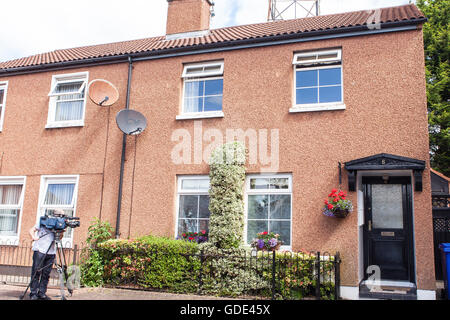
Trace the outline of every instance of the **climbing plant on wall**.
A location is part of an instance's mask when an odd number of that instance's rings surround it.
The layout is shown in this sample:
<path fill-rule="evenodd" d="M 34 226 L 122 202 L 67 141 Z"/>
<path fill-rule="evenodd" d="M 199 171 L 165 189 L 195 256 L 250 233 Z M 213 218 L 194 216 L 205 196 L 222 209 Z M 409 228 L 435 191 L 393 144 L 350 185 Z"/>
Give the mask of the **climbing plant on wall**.
<path fill-rule="evenodd" d="M 219 249 L 228 249 L 240 247 L 243 242 L 244 212 L 243 191 L 245 179 L 245 146 L 239 142 L 234 142 L 225 144 L 214 151 L 211 156 L 210 161 L 210 202 L 209 207 L 210 213 L 209 238 L 209 242 Z"/>

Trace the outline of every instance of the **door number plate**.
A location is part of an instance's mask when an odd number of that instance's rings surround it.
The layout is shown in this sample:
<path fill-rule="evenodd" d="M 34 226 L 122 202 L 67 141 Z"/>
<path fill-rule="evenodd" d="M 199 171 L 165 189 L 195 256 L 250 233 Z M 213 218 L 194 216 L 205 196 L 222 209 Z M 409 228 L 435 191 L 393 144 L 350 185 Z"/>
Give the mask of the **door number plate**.
<path fill-rule="evenodd" d="M 393 232 L 381 232 L 381 236 L 387 236 L 394 237 L 395 235 L 395 233 Z"/>

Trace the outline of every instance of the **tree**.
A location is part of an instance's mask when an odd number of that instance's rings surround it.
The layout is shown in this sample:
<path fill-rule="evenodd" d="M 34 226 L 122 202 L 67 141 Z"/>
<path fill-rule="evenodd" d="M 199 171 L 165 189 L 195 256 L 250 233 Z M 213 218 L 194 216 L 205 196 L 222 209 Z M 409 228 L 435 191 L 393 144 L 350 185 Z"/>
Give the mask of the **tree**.
<path fill-rule="evenodd" d="M 449 126 L 450 122 L 449 93 L 449 55 L 450 57 L 449 45 L 450 0 L 418 0 L 416 4 L 428 19 L 423 28 L 424 39 L 426 74 L 428 110 L 428 116 L 430 140 L 430 146 L 431 166 L 438 171 L 450 177 L 450 133 Z"/>

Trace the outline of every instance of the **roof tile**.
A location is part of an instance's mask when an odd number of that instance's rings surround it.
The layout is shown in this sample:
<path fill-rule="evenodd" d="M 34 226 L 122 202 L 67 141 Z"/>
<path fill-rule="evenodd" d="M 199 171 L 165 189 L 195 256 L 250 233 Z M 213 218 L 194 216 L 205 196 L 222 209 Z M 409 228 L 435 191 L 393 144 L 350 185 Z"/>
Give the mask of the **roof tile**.
<path fill-rule="evenodd" d="M 182 47 L 195 49 L 196 46 L 208 44 L 217 44 L 240 40 L 291 34 L 303 34 L 308 32 L 366 25 L 369 18 L 373 16 L 375 10 L 359 11 L 305 18 L 229 27 L 211 30 L 209 34 L 201 37 L 170 40 L 166 40 L 164 36 L 105 44 L 95 45 L 69 49 L 62 49 L 4 62 L 0 62 L 0 70 L 11 71 L 17 68 L 57 63 L 62 62 L 122 55 Z M 381 9 L 380 23 L 419 19 L 425 17 L 414 4 Z"/>

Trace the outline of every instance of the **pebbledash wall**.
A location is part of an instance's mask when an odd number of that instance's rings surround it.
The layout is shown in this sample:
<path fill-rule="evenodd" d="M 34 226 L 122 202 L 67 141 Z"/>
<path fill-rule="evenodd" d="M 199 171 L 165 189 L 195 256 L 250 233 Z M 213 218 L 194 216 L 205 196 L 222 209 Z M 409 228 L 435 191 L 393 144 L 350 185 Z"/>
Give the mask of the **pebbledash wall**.
<path fill-rule="evenodd" d="M 348 192 L 355 206 L 354 212 L 346 219 L 327 218 L 320 212 L 329 190 L 338 186 L 338 163 L 381 153 L 390 153 L 426 161 L 422 192 L 414 192 L 414 243 L 417 284 L 419 290 L 435 290 L 431 210 L 425 80 L 422 31 L 416 30 L 299 43 L 134 62 L 130 96 L 130 107 L 144 114 L 148 122 L 148 128 L 137 137 L 128 135 L 123 186 L 120 231 L 121 238 L 131 238 L 147 234 L 174 237 L 177 218 L 177 177 L 181 175 L 208 175 L 208 164 L 175 164 L 170 155 L 177 142 L 172 141 L 173 131 L 186 128 L 193 138 L 195 121 L 201 121 L 202 131 L 213 128 L 225 133 L 226 129 L 279 129 L 279 172 L 292 174 L 292 250 L 317 250 L 341 253 L 343 293 L 351 296 L 359 283 L 359 249 L 357 192 Z M 0 78 L 0 82 L 9 81 L 3 128 L 0 134 L 1 176 L 26 176 L 26 182 L 22 216 L 20 220 L 20 239 L 28 239 L 27 231 L 36 222 L 41 177 L 47 175 L 79 175 L 76 213 L 81 219 L 81 227 L 74 231 L 74 244 L 85 240 L 88 227 L 95 216 L 115 225 L 122 144 L 122 132 L 116 127 L 115 114 L 125 106 L 128 70 L 128 63 L 55 71 L 48 71 Z M 342 48 L 343 87 L 346 110 L 290 113 L 293 102 L 294 71 L 292 62 L 295 51 Z M 120 100 L 111 107 L 99 107 L 86 98 L 85 124 L 81 127 L 46 129 L 52 75 L 89 71 L 89 80 L 106 79 L 115 85 L 120 93 Z M 183 63 L 223 60 L 223 118 L 179 120 L 183 87 Z M 247 165 L 248 174 L 261 172 L 259 165 Z M 347 190 L 347 175 L 343 169 L 343 188 Z"/>

